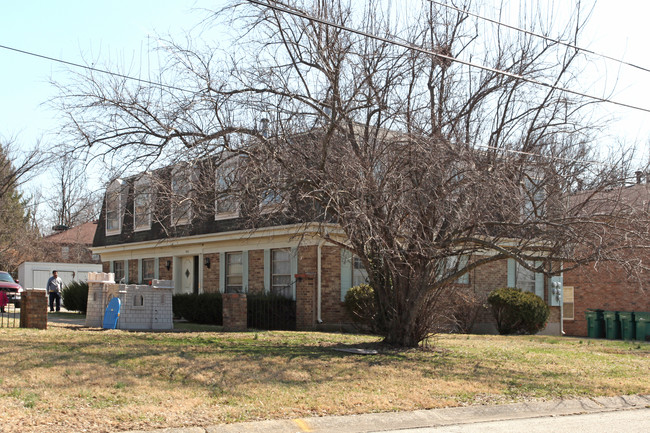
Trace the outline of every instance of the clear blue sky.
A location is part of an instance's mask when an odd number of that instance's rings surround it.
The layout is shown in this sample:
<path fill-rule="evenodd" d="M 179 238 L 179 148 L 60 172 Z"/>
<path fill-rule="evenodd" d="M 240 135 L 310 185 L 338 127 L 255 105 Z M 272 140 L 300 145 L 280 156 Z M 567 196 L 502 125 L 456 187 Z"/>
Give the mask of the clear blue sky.
<path fill-rule="evenodd" d="M 225 4 L 226 0 L 122 0 L 100 1 L 59 0 L 17 1 L 4 1 L 0 9 L 0 44 L 74 62 L 83 63 L 85 59 L 106 63 L 135 64 L 139 68 L 141 54 L 146 57 L 147 46 L 154 43 L 156 35 L 172 34 L 178 36 L 198 22 L 205 15 L 196 8 L 216 9 Z M 57 94 L 48 83 L 49 78 L 65 82 L 67 75 L 65 66 L 55 63 L 0 49 L 0 136 L 7 138 L 14 137 L 22 144 L 28 146 L 49 131 L 56 131 L 60 121 L 58 113 L 41 104 Z M 616 57 L 621 57 L 630 62 L 650 67 L 650 59 L 648 55 L 650 3 L 640 0 L 600 0 L 597 4 L 587 32 L 579 45 Z M 618 88 L 612 97 L 623 102 L 650 108 L 650 73 L 633 71 L 629 68 L 599 61 L 584 69 L 584 83 L 590 83 L 587 91 L 599 96 L 610 96 L 603 93 L 618 79 Z M 599 114 L 616 116 L 622 119 L 606 131 L 605 143 L 621 140 L 640 142 L 646 159 L 650 127 L 650 114 L 612 107 L 601 106 Z M 35 183 L 42 182 L 42 176 Z M 604 87 L 605 79 L 609 87 Z"/>

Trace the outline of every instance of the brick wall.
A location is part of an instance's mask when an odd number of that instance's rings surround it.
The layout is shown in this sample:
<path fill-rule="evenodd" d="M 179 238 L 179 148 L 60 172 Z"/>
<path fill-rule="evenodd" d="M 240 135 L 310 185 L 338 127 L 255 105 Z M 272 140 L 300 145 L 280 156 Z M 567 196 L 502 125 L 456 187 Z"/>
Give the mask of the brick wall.
<path fill-rule="evenodd" d="M 136 259 L 130 259 L 132 260 L 128 260 L 128 277 L 129 283 L 134 284 L 139 283 L 139 277 L 138 260 Z"/>
<path fill-rule="evenodd" d="M 341 251 L 339 247 L 333 246 L 323 246 L 321 259 L 322 275 L 322 295 L 321 312 L 322 318 L 325 323 L 352 323 L 348 315 L 341 300 Z"/>
<path fill-rule="evenodd" d="M 487 304 L 487 297 L 492 290 L 507 286 L 507 259 L 495 262 L 489 263 L 478 268 L 473 271 L 470 276 L 470 285 L 481 302 Z M 484 332 L 495 333 L 496 329 L 490 308 L 483 308 L 479 310 L 474 329 L 475 332 Z"/>
<path fill-rule="evenodd" d="M 219 293 L 219 280 L 220 258 L 219 253 L 213 254 L 204 254 L 204 260 L 209 257 L 210 261 L 210 268 L 204 267 L 203 270 L 203 285 L 202 285 L 204 293 Z"/>
<path fill-rule="evenodd" d="M 248 253 L 248 294 L 257 294 L 264 293 L 264 250 L 250 250 Z"/>
<path fill-rule="evenodd" d="M 25 328 L 47 329 L 47 310 L 48 298 L 45 290 L 39 289 L 29 289 L 22 292 L 20 318 L 20 327 Z"/>
<path fill-rule="evenodd" d="M 159 257 L 159 279 L 164 280 L 172 280 L 173 270 L 173 262 L 172 257 Z M 167 261 L 171 262 L 170 263 L 170 267 L 168 271 L 166 267 Z"/>
<path fill-rule="evenodd" d="M 247 298 L 246 294 L 240 293 L 223 293 L 223 330 L 227 332 L 240 331 L 245 331 L 247 328 Z"/>
<path fill-rule="evenodd" d="M 574 320 L 564 320 L 563 324 L 566 335 L 587 336 L 587 324 L 585 316 L 586 309 L 600 309 L 614 311 L 631 311 L 650 312 L 650 297 L 644 288 L 650 286 L 650 279 L 643 281 L 635 281 L 630 279 L 626 271 L 613 263 L 600 263 L 596 269 L 593 265 L 587 265 L 564 273 L 564 286 L 574 286 Z"/>
<path fill-rule="evenodd" d="M 313 329 L 316 324 L 317 305 L 316 294 L 316 273 L 299 273 L 296 277 L 296 330 L 308 330 Z"/>

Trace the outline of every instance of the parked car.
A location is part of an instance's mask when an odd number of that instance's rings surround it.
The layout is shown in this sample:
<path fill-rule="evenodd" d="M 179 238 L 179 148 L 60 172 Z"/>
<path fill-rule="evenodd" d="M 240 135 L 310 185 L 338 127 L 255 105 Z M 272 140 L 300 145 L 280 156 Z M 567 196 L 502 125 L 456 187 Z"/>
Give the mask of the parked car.
<path fill-rule="evenodd" d="M 5 291 L 7 295 L 9 302 L 14 304 L 15 308 L 20 308 L 21 294 L 23 290 L 21 286 L 12 277 L 8 272 L 0 271 L 0 290 Z"/>

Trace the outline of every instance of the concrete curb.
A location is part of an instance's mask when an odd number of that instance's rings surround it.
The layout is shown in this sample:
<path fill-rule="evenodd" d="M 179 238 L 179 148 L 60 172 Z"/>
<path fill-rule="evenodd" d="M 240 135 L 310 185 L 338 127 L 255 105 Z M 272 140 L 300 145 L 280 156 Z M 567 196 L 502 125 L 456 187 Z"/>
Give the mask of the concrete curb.
<path fill-rule="evenodd" d="M 633 395 L 631 396 L 583 398 L 578 399 L 520 403 L 490 406 L 472 406 L 390 413 L 383 413 L 341 416 L 314 417 L 290 420 L 274 420 L 233 424 L 227 424 L 205 427 L 172 428 L 152 431 L 132 431 L 124 433 L 286 433 L 304 432 L 322 433 L 362 433 L 466 424 L 480 422 L 569 415 L 650 408 L 650 395 Z"/>

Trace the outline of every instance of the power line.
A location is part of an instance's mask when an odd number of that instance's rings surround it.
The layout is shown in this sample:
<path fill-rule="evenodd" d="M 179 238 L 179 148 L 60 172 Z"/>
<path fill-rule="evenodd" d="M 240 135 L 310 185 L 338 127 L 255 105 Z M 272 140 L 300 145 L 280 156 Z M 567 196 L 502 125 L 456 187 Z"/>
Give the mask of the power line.
<path fill-rule="evenodd" d="M 642 66 L 638 65 L 588 49 L 556 39 L 518 27 L 490 18 L 468 11 L 470 10 L 463 9 L 434 0 L 425 0 L 431 3 L 477 18 L 483 20 L 514 30 L 539 38 L 567 47 L 573 49 L 594 55 L 628 66 L 650 73 L 650 69 Z"/>
<path fill-rule="evenodd" d="M 266 3 L 256 0 L 246 0 L 250 3 L 265 7 L 284 13 L 295 16 L 362 36 L 415 51 L 449 61 L 454 62 L 468 66 L 530 83 L 538 86 L 552 89 L 601 102 L 650 113 L 650 108 L 646 108 L 633 105 L 584 93 L 536 80 L 520 75 L 486 66 L 463 60 L 457 58 L 432 51 L 410 43 L 401 42 L 372 34 L 328 21 L 303 12 L 287 9 L 271 3 Z"/>
<path fill-rule="evenodd" d="M 60 63 L 71 66 L 105 74 L 129 80 L 135 81 L 160 87 L 167 88 L 184 92 L 192 92 L 192 91 L 170 85 L 133 77 L 126 75 L 113 72 L 106 70 L 93 67 L 59 59 L 23 50 L 3 45 L 0 45 L 0 48 L 11 51 L 35 57 Z"/>

